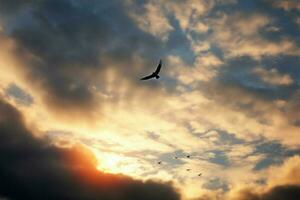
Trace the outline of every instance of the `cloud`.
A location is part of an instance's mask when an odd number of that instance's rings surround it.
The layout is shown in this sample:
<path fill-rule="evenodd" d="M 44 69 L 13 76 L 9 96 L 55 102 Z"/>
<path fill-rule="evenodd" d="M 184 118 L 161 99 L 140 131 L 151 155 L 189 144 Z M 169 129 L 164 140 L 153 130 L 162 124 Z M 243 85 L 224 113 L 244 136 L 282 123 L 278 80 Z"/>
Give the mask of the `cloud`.
<path fill-rule="evenodd" d="M 1 158 L 0 163 L 0 175 L 1 179 L 0 188 L 0 195 L 12 199 L 105 199 L 109 200 L 120 199 L 126 200 L 127 199 L 168 199 L 173 200 L 180 199 L 179 195 L 171 185 L 166 183 L 161 183 L 149 180 L 144 182 L 122 175 L 106 174 L 97 170 L 95 166 L 97 162 L 95 158 L 88 150 L 83 147 L 62 148 L 50 144 L 45 140 L 41 138 L 35 138 L 30 131 L 24 124 L 21 114 L 13 107 L 2 101 L 0 103 L 0 135 L 1 139 L 0 152 Z"/>
<path fill-rule="evenodd" d="M 262 194 L 258 194 L 249 189 L 249 190 L 242 191 L 236 198 L 233 198 L 233 200 L 279 200 L 283 199 L 296 200 L 300 198 L 300 186 L 292 185 L 288 185 L 284 186 L 278 186 L 273 188 L 267 192 Z"/>
<path fill-rule="evenodd" d="M 293 74 L 298 72 L 297 65 L 298 48 L 292 37 L 295 32 L 284 32 L 290 27 L 275 16 L 277 12 L 262 12 L 251 5 L 267 5 L 263 2 L 245 2 L 230 0 L 199 1 L 159 0 L 124 1 L 114 0 L 105 2 L 72 0 L 16 1 L 0 0 L 1 45 L 0 60 L 0 91 L 10 103 L 18 108 L 25 116 L 24 120 L 38 136 L 47 135 L 59 148 L 42 139 L 34 139 L 45 143 L 45 149 L 53 148 L 58 151 L 57 156 L 74 155 L 81 157 L 80 151 L 86 152 L 83 147 L 71 148 L 74 143 L 79 142 L 89 146 L 102 165 L 96 167 L 114 173 L 123 173 L 143 180 L 155 177 L 165 180 L 173 179 L 188 197 L 207 191 L 207 198 L 223 199 L 222 187 L 230 191 L 240 184 L 263 185 L 268 183 L 264 170 L 272 165 L 281 163 L 285 158 L 293 154 L 279 152 L 280 156 L 273 156 L 279 151 L 271 145 L 261 144 L 271 149 L 269 153 L 257 151 L 255 146 L 261 138 L 292 148 L 299 148 L 298 134 L 300 130 L 299 93 L 295 87 L 298 80 Z M 138 78 L 145 73 L 152 72 L 159 58 L 163 58 L 162 80 L 139 83 Z M 75 177 L 81 181 L 83 176 L 71 173 L 69 161 L 64 159 L 54 162 L 63 164 L 71 174 L 69 180 Z M 197 179 L 184 171 L 187 167 L 203 172 L 203 177 Z M 34 101 L 29 106 L 19 105 L 19 101 L 31 96 Z M 262 190 L 252 191 L 259 197 L 282 182 Z M 90 166 L 95 165 L 93 156 L 84 155 L 89 158 L 85 162 Z M 174 162 L 172 155 L 179 152 L 184 158 Z M 184 159 L 185 152 L 195 156 L 195 160 Z M 166 165 L 158 166 L 153 163 L 162 158 Z M 289 65 L 276 70 L 275 56 L 280 66 Z M 275 69 L 252 67 L 271 65 Z M 81 167 L 83 163 L 75 161 L 75 165 Z M 85 189 L 84 183 L 77 187 Z M 65 115 L 69 120 L 61 120 Z M 93 171 L 95 167 L 89 167 L 89 171 Z"/>
<path fill-rule="evenodd" d="M 182 30 L 186 32 L 193 31 L 200 33 L 207 32 L 209 28 L 202 20 L 217 4 L 222 5 L 227 4 L 231 4 L 236 3 L 236 0 L 213 0 L 209 1 L 203 0 L 187 0 L 183 1 L 173 0 L 162 1 L 158 0 L 152 0 L 143 2 L 135 2 L 131 0 L 126 0 L 127 4 L 132 7 L 137 7 L 142 10 L 131 10 L 135 19 L 143 30 L 147 29 L 149 32 L 154 34 L 160 32 L 164 35 L 173 29 L 169 22 L 170 16 L 174 16 L 178 22 Z M 161 30 L 157 29 L 160 27 Z M 143 5 L 140 7 L 138 6 Z M 148 27 L 145 26 L 148 25 Z"/>
<path fill-rule="evenodd" d="M 300 159 L 299 155 L 296 155 L 285 160 L 285 161 L 282 165 L 278 166 L 271 166 L 268 170 L 267 168 L 267 172 L 270 178 L 269 179 L 269 185 L 274 186 L 283 184 L 286 185 L 300 185 Z"/>
<path fill-rule="evenodd" d="M 265 185 L 241 189 L 231 196 L 233 200 L 273 200 L 288 199 L 295 200 L 300 197 L 300 161 L 299 156 L 295 156 L 285 160 L 284 164 L 277 166 L 273 166 L 267 169 L 265 173 L 267 174 L 267 184 Z"/>
<path fill-rule="evenodd" d="M 299 27 L 300 25 L 300 17 L 297 17 L 295 20 L 296 23 Z"/>
<path fill-rule="evenodd" d="M 198 198 L 192 200 L 215 200 L 219 199 L 230 200 L 274 200 L 289 199 L 294 200 L 299 199 L 300 195 L 300 179 L 299 175 L 300 169 L 300 161 L 299 156 L 294 156 L 286 159 L 284 163 L 281 165 L 271 167 L 265 170 L 260 176 L 264 177 L 265 181 L 263 184 L 257 183 L 259 182 L 253 183 L 250 179 L 256 175 L 254 173 L 250 176 L 244 173 L 243 176 L 248 176 L 244 183 L 240 181 L 236 184 L 232 184 L 229 178 L 229 189 L 228 193 L 212 193 L 208 191 L 204 191 L 202 195 Z M 218 185 L 222 187 L 227 187 L 221 180 L 217 180 Z"/>
<path fill-rule="evenodd" d="M 221 180 L 217 178 L 213 178 L 209 180 L 202 186 L 205 188 L 212 190 L 216 190 L 221 189 L 225 191 L 228 190 L 228 186 L 227 183 L 226 183 Z"/>
<path fill-rule="evenodd" d="M 189 66 L 183 62 L 180 58 L 181 57 L 174 56 L 170 56 L 169 55 L 168 60 L 171 66 L 177 66 L 177 68 L 174 67 L 170 73 L 173 76 L 177 77 L 177 79 L 181 82 L 186 85 L 192 84 L 196 82 L 203 81 L 209 81 L 216 76 L 217 76 L 219 67 L 223 64 L 222 60 L 213 54 L 209 53 L 208 54 L 204 54 L 197 56 L 193 66 Z"/>
<path fill-rule="evenodd" d="M 129 16 L 131 16 L 136 22 L 138 26 L 139 27 L 146 32 L 148 32 L 164 41 L 168 40 L 169 33 L 173 30 L 173 28 L 169 22 L 168 18 L 165 15 L 165 13 L 163 9 L 159 3 L 155 1 L 151 1 L 144 5 L 143 8 L 137 7 L 139 8 L 133 9 L 134 5 L 132 1 L 129 1 L 129 6 L 128 4 L 129 10 Z"/>
<path fill-rule="evenodd" d="M 257 75 L 265 82 L 271 85 L 280 86 L 287 86 L 293 84 L 294 81 L 293 80 L 288 74 L 280 74 L 277 69 L 273 68 L 269 70 L 268 70 L 261 68 L 254 68 L 253 71 L 253 73 Z"/>
<path fill-rule="evenodd" d="M 273 6 L 284 9 L 286 11 L 295 10 L 293 9 L 300 10 L 300 2 L 296 0 L 276 0 L 272 2 Z"/>
<path fill-rule="evenodd" d="M 267 25 L 271 24 L 272 19 L 267 16 L 258 13 L 250 14 L 235 13 L 234 15 L 223 14 L 216 19 L 210 20 L 210 27 L 212 28 L 213 32 L 211 39 L 212 42 L 221 47 L 227 57 L 231 57 L 250 56 L 258 60 L 262 58 L 262 56 L 274 56 L 279 54 L 288 55 L 293 55 L 298 56 L 300 51 L 295 42 L 290 39 L 282 37 L 279 41 L 273 41 L 263 37 L 260 33 Z"/>
<path fill-rule="evenodd" d="M 253 91 L 239 85 L 223 81 L 210 81 L 209 83 L 201 82 L 194 87 L 199 89 L 201 91 L 198 97 L 200 99 L 206 99 L 209 101 L 205 103 L 199 103 L 197 107 L 193 107 L 196 113 L 205 113 L 205 115 L 197 116 L 196 124 L 203 123 L 204 120 L 208 126 L 210 121 L 213 125 L 210 126 L 236 134 L 240 138 L 247 140 L 257 138 L 261 135 L 271 140 L 278 140 L 285 145 L 297 147 L 300 141 L 296 139 L 299 128 L 291 123 L 292 122 L 300 118 L 296 111 L 299 105 L 297 102 L 299 97 L 298 95 L 293 96 L 287 101 L 276 101 L 279 99 L 270 99 L 264 95 L 260 95 L 257 91 Z M 206 112 L 208 106 L 210 108 L 210 112 Z M 243 126 L 236 126 L 236 124 L 243 124 Z M 226 118 L 218 116 L 226 116 Z M 281 135 L 284 131 L 285 135 Z"/>
<path fill-rule="evenodd" d="M 210 1 L 200 0 L 201 1 L 193 0 L 189 0 L 185 1 L 170 1 L 166 4 L 167 10 L 175 16 L 179 23 L 181 28 L 186 31 L 191 28 L 201 31 L 201 32 L 206 30 L 199 19 L 206 14 L 209 13 L 215 4 L 215 2 L 214 1 Z"/>
<path fill-rule="evenodd" d="M 133 21 L 124 10 L 124 5 L 115 0 L 105 3 L 98 3 L 94 1 L 77 1 L 61 0 L 31 1 L 20 5 L 16 2 L 2 0 L 1 15 L 4 36 L 15 43 L 11 54 L 24 65 L 19 66 L 19 71 L 24 71 L 26 80 L 40 95 L 45 105 L 52 111 L 60 112 L 63 108 L 64 112 L 73 112 L 88 116 L 90 110 L 101 107 L 102 101 L 93 88 L 102 88 L 107 78 L 107 71 L 111 71 L 117 75 L 122 74 L 119 79 L 135 83 L 139 74 L 146 66 L 150 66 L 149 61 L 153 59 L 157 60 L 161 52 L 158 39 L 143 31 L 138 29 Z M 147 55 L 146 59 L 138 65 L 134 60 Z M 22 58 L 26 55 L 26 60 Z"/>

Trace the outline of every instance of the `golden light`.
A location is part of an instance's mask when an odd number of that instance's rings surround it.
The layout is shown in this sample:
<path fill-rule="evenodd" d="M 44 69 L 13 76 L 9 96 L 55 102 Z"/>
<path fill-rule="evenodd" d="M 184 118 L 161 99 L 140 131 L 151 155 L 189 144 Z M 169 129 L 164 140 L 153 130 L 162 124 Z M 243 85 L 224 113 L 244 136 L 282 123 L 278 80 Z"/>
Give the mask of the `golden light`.
<path fill-rule="evenodd" d="M 97 169 L 101 171 L 110 173 L 119 174 L 119 173 L 123 174 L 136 176 L 137 175 L 136 173 L 139 167 L 138 162 L 137 164 L 136 159 L 132 158 L 125 157 L 121 155 L 119 155 L 115 153 L 96 153 L 96 156 L 98 160 L 98 164 Z"/>

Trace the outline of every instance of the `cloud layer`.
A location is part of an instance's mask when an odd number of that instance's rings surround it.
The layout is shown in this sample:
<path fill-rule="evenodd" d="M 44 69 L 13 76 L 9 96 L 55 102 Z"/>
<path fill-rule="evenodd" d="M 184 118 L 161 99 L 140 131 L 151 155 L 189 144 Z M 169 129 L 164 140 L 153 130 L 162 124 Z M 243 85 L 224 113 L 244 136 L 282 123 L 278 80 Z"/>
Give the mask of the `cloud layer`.
<path fill-rule="evenodd" d="M 166 199 L 173 200 L 180 199 L 178 194 L 171 185 L 152 181 L 143 182 L 121 175 L 106 174 L 97 170 L 95 157 L 88 150 L 83 147 L 61 148 L 55 146 L 43 139 L 35 138 L 29 130 L 24 125 L 21 114 L 14 108 L 1 100 L 0 107 L 0 111 L 1 117 L 0 122 L 1 144 L 0 150 L 1 160 L 0 175 L 1 179 L 0 184 L 0 195 L 10 199 L 105 199 L 109 200 L 118 199 Z"/>
<path fill-rule="evenodd" d="M 4 97 L 1 106 L 1 161 L 0 170 L 1 196 L 18 200 L 23 196 L 40 199 L 47 187 L 52 195 L 49 199 L 59 196 L 68 199 L 93 199 L 101 197 L 105 199 L 187 199 L 191 198 L 237 200 L 249 199 L 268 200 L 279 198 L 283 195 L 297 197 L 299 189 L 299 162 L 300 142 L 299 138 L 300 124 L 299 58 L 300 52 L 298 2 L 292 0 L 278 1 L 258 0 L 248 1 L 226 0 L 138 0 L 85 1 L 75 0 L 0 0 L 0 94 Z M 160 58 L 163 62 L 160 80 L 139 81 L 140 77 L 153 71 Z M 70 187 L 77 192 L 69 194 Z M 36 167 L 35 174 L 29 170 Z M 180 189 L 180 194 L 172 185 Z"/>

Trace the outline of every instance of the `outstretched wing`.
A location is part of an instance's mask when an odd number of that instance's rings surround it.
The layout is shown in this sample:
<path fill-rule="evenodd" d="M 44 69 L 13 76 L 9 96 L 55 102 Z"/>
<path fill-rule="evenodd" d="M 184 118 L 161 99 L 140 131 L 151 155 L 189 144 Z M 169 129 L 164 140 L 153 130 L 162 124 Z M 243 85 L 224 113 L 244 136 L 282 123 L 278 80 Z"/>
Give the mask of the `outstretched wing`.
<path fill-rule="evenodd" d="M 158 75 L 160 71 L 162 65 L 162 61 L 160 59 L 159 65 L 157 67 L 156 72 L 155 70 L 154 74 Z"/>
<path fill-rule="evenodd" d="M 150 75 L 146 76 L 140 79 L 141 80 L 146 80 L 150 79 L 154 77 L 153 75 Z"/>

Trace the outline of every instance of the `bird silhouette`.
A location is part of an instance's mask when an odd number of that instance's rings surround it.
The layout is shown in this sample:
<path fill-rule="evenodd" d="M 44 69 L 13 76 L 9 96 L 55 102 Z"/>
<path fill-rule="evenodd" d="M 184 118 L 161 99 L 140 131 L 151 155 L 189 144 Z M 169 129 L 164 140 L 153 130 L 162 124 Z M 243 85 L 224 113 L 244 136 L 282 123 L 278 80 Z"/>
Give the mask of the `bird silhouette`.
<path fill-rule="evenodd" d="M 150 75 L 144 77 L 139 80 L 148 80 L 154 78 L 158 79 L 161 77 L 157 74 L 159 74 L 162 64 L 162 63 L 161 59 L 160 61 L 155 71 L 156 72 L 154 72 Z"/>
<path fill-rule="evenodd" d="M 163 161 L 159 161 L 158 164 L 160 165 L 162 162 Z"/>
<path fill-rule="evenodd" d="M 191 169 L 186 169 L 186 171 L 191 171 Z"/>
<path fill-rule="evenodd" d="M 203 173 L 199 173 L 198 176 L 200 177 L 202 174 Z"/>
<path fill-rule="evenodd" d="M 192 156 L 188 155 L 185 157 L 189 158 Z"/>

